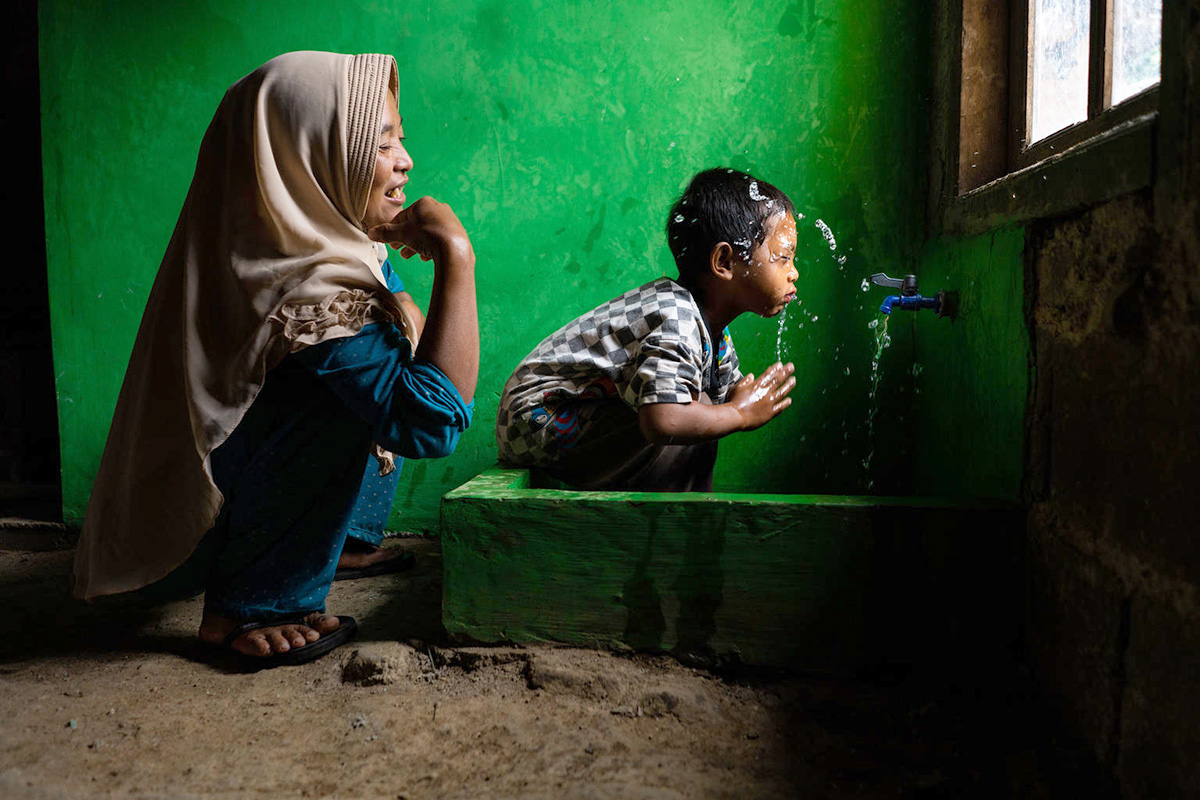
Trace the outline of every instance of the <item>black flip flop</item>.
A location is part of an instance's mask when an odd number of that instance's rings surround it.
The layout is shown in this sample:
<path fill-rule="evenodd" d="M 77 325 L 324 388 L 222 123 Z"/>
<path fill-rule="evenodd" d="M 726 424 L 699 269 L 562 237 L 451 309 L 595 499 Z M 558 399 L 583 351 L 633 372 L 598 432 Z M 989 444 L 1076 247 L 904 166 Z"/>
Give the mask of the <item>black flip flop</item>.
<path fill-rule="evenodd" d="M 411 569 L 415 563 L 415 556 L 407 550 L 399 550 L 397 554 L 385 560 L 360 568 L 340 568 L 335 571 L 334 581 L 355 579 L 400 572 Z"/>
<path fill-rule="evenodd" d="M 247 663 L 263 667 L 268 667 L 303 664 L 317 659 L 353 638 L 358 630 L 354 618 L 347 616 L 338 616 L 340 623 L 339 627 L 328 633 L 323 635 L 316 641 L 283 653 L 276 653 L 265 656 L 249 656 L 233 649 L 231 644 L 239 637 L 254 630 L 285 625 L 307 625 L 303 616 L 243 623 L 234 628 L 223 641 L 221 646 Z"/>

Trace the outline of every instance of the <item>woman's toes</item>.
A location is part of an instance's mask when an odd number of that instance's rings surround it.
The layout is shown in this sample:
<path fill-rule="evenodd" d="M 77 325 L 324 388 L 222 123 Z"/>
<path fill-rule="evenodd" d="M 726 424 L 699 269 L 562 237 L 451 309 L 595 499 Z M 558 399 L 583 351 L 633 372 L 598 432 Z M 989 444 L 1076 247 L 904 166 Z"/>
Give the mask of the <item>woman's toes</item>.
<path fill-rule="evenodd" d="M 306 616 L 304 622 L 252 630 L 234 640 L 231 645 L 232 649 L 249 656 L 265 657 L 275 653 L 283 653 L 309 645 L 340 626 L 338 616 L 315 612 Z M 201 640 L 213 643 L 220 643 L 236 625 L 234 621 L 206 614 L 200 629 Z"/>
<path fill-rule="evenodd" d="M 307 630 L 311 630 L 304 626 L 289 626 L 284 631 L 285 637 L 293 648 L 298 648 L 307 644 L 309 640 L 305 632 Z"/>
<path fill-rule="evenodd" d="M 267 629 L 266 634 L 266 638 L 272 651 L 278 653 L 284 653 L 290 650 L 291 646 L 281 629 Z"/>
<path fill-rule="evenodd" d="M 254 656 L 266 656 L 272 651 L 266 639 L 260 631 L 252 631 L 236 639 L 232 644 L 233 648 L 247 655 Z"/>
<path fill-rule="evenodd" d="M 307 616 L 304 621 L 309 627 L 318 633 L 318 636 L 327 634 L 336 629 L 340 626 L 340 621 L 336 615 L 331 615 L 317 612 Z"/>

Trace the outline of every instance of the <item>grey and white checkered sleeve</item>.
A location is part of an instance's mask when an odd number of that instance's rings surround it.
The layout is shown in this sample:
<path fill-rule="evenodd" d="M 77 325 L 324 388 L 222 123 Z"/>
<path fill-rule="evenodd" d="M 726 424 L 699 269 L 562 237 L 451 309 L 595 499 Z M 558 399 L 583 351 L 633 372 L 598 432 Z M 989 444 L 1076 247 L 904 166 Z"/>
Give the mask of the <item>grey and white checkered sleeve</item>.
<path fill-rule="evenodd" d="M 636 409 L 647 403 L 690 403 L 700 395 L 702 383 L 702 355 L 697 345 L 684 338 L 657 331 L 643 339 L 626 368 L 627 380 L 623 396 L 626 403 Z"/>
<path fill-rule="evenodd" d="M 726 358 L 719 364 L 719 377 L 722 388 L 722 394 L 719 402 L 726 402 L 732 389 L 743 378 L 738 357 L 730 342 Z"/>

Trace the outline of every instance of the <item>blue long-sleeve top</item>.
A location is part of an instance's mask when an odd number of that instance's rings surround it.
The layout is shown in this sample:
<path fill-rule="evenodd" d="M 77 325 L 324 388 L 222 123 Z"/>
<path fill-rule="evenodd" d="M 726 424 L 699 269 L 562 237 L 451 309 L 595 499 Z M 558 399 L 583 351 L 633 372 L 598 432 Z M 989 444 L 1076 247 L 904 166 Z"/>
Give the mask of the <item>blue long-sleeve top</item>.
<path fill-rule="evenodd" d="M 324 342 L 301 350 L 292 357 L 322 378 L 352 411 L 371 426 L 374 441 L 394 453 L 409 458 L 438 458 L 451 454 L 473 418 L 474 402 L 465 403 L 457 389 L 441 370 L 431 363 L 414 358 L 411 344 L 395 326 L 389 323 L 367 324 L 356 336 Z M 403 285 L 385 261 L 384 272 L 390 291 L 403 291 Z"/>

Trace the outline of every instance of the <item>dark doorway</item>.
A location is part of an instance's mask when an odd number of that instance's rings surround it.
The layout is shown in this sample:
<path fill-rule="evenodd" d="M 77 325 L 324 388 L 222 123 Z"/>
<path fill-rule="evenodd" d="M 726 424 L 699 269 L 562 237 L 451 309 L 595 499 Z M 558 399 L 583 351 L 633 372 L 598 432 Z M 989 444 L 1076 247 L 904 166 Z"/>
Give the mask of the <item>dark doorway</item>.
<path fill-rule="evenodd" d="M 52 521 L 61 520 L 59 440 L 51 344 L 41 164 L 37 3 L 33 0 L 21 0 L 10 7 L 5 35 L 6 84 L 5 127 L 9 150 L 4 229 L 9 232 L 7 262 L 2 268 L 4 291 L 0 293 L 0 414 L 0 516 L 15 516 Z"/>

